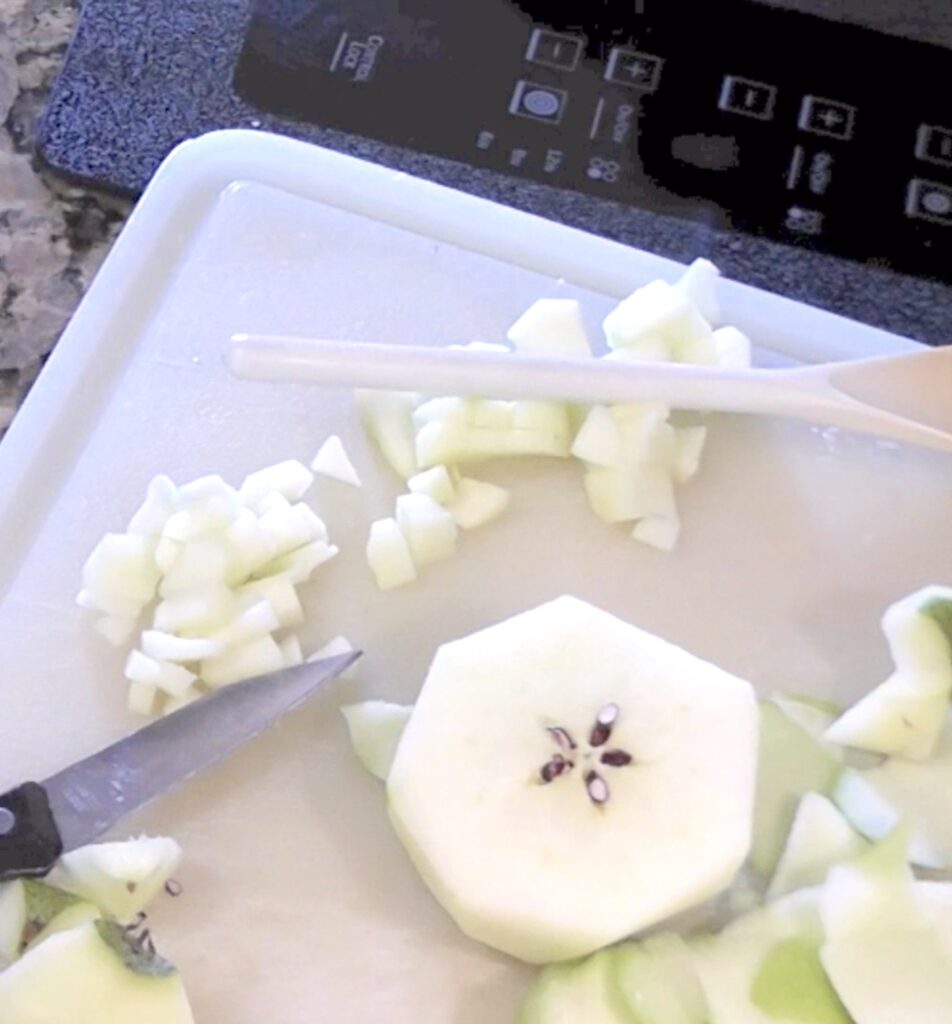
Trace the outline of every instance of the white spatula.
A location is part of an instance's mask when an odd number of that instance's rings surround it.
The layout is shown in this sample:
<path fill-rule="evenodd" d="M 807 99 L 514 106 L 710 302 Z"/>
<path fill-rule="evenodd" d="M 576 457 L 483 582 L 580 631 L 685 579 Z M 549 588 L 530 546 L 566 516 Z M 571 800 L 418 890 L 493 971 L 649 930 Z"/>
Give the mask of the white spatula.
<path fill-rule="evenodd" d="M 777 370 L 730 370 L 698 365 L 557 358 L 487 351 L 241 334 L 234 336 L 226 360 L 233 374 L 247 378 L 419 392 L 428 395 L 467 395 L 497 398 L 535 398 L 591 402 L 662 401 L 676 408 L 787 416 L 839 427 L 952 453 L 952 347 L 894 356 Z"/>

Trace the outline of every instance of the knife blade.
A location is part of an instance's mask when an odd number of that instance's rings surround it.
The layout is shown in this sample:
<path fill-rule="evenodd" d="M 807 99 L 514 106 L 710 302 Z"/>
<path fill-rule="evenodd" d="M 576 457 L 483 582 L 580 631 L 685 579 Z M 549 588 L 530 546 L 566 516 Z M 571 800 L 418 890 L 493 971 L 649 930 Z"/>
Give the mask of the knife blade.
<path fill-rule="evenodd" d="M 45 875 L 62 853 L 91 842 L 124 817 L 224 758 L 303 702 L 326 681 L 339 675 L 361 655 L 355 651 L 233 684 L 175 712 L 51 776 L 42 783 L 26 782 L 0 797 L 0 879 Z"/>

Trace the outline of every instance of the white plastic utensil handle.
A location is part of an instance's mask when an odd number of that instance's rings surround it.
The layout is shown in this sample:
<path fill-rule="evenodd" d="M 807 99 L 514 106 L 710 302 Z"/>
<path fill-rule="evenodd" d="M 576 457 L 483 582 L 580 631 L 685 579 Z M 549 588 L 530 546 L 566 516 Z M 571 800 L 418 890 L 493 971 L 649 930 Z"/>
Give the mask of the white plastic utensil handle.
<path fill-rule="evenodd" d="M 227 352 L 226 363 L 236 376 L 253 379 L 418 392 L 425 395 L 464 395 L 509 399 L 528 398 L 607 403 L 656 400 L 681 409 L 736 412 L 788 416 L 862 431 L 952 452 L 952 435 L 846 395 L 829 381 L 832 368 L 849 366 L 858 369 L 886 361 L 872 360 L 781 370 L 731 370 L 697 365 L 551 357 L 480 350 L 237 334 Z M 892 358 L 916 359 L 916 355 Z"/>

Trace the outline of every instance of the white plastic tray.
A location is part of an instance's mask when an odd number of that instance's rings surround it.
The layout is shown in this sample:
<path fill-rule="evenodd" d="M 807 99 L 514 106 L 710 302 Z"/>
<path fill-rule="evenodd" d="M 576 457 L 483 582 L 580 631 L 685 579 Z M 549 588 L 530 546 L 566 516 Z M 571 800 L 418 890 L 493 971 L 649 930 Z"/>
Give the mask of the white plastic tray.
<path fill-rule="evenodd" d="M 159 944 L 184 967 L 199 1022 L 311 1024 L 316 1020 L 472 1024 L 509 1021 L 528 972 L 462 937 L 424 889 L 389 830 L 380 787 L 352 762 L 336 706 L 364 694 L 412 700 L 436 644 L 563 592 L 574 592 L 750 677 L 763 692 L 780 686 L 848 697 L 884 677 L 888 659 L 876 622 L 885 603 L 927 581 L 952 579 L 948 526 L 952 481 L 944 458 L 792 423 L 725 417 L 714 420 L 710 453 L 701 476 L 683 492 L 684 540 L 670 557 L 642 547 L 590 517 L 575 466 L 540 462 L 487 468 L 484 476 L 516 486 L 510 517 L 463 539 L 460 559 L 434 567 L 413 587 L 380 595 L 362 559 L 368 522 L 389 511 L 399 487 L 362 438 L 348 394 L 231 380 L 220 357 L 231 331 L 271 330 L 390 341 L 434 342 L 497 337 L 529 302 L 543 295 L 579 296 L 595 329 L 612 302 L 646 280 L 681 270 L 668 261 L 428 183 L 286 139 L 248 132 L 222 132 L 183 145 L 160 168 L 0 450 L 0 787 L 44 776 L 135 727 L 124 708 L 122 654 L 108 649 L 73 602 L 83 559 L 103 531 L 123 527 L 151 475 L 162 470 L 183 481 L 210 471 L 238 481 L 249 470 L 286 457 L 309 458 L 328 432 L 342 433 L 368 485 L 357 493 L 325 480 L 314 497 L 343 552 L 307 589 L 306 648 L 342 631 L 368 650 L 358 682 L 336 685 L 282 726 L 184 790 L 138 815 L 124 830 L 172 833 L 187 849 L 181 898 L 161 900 L 154 916 Z M 764 349 L 803 361 L 900 351 L 912 342 L 726 281 L 720 291 L 726 319 L 752 334 Z"/>

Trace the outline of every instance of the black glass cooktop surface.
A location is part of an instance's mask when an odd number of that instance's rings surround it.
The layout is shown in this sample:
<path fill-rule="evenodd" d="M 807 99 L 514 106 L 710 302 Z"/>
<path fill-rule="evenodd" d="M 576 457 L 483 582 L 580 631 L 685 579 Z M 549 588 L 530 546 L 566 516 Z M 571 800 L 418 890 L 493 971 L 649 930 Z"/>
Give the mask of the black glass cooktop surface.
<path fill-rule="evenodd" d="M 937 278 L 952 279 L 952 53 L 948 49 L 744 0 L 717 2 L 582 0 L 558 6 L 518 0 L 256 0 L 234 72 L 237 94 L 261 110 L 647 209 Z"/>

